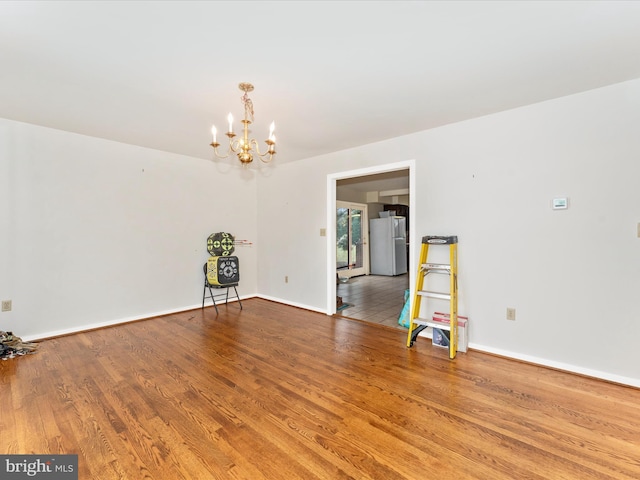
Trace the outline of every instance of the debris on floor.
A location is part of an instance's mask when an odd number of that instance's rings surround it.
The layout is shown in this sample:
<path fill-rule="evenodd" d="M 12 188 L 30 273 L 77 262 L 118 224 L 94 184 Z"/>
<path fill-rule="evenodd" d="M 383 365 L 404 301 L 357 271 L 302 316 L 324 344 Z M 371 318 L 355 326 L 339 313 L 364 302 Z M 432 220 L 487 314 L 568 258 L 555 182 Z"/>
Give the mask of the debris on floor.
<path fill-rule="evenodd" d="M 36 353 L 38 345 L 37 343 L 29 342 L 23 342 L 21 338 L 16 336 L 11 332 L 0 331 L 0 359 L 5 360 L 13 358 L 17 356 Z"/>

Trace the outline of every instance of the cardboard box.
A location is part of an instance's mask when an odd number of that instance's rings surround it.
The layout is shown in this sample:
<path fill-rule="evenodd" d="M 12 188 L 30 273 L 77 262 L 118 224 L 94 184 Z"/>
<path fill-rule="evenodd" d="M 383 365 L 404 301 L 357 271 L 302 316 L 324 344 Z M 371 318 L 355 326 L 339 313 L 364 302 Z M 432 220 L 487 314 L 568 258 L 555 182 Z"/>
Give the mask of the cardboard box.
<path fill-rule="evenodd" d="M 458 351 L 462 352 L 466 352 L 468 347 L 468 334 L 467 336 L 468 319 L 467 317 L 458 315 Z M 432 319 L 433 322 L 442 324 L 444 326 L 448 326 L 450 323 L 450 317 L 449 313 L 434 312 Z M 434 328 L 434 331 L 440 329 Z"/>

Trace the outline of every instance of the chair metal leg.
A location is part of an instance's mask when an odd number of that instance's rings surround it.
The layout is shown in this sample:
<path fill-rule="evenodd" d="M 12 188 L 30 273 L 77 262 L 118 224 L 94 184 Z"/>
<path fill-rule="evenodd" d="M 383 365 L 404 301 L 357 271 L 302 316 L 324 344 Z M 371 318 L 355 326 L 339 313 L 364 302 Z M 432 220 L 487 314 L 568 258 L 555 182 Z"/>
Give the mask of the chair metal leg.
<path fill-rule="evenodd" d="M 211 287 L 206 283 L 205 283 L 203 291 L 203 298 L 202 309 L 204 309 L 205 300 L 207 297 L 206 298 L 206 293 L 207 287 L 209 290 L 211 300 L 212 298 L 213 305 L 215 309 L 217 314 L 219 313 L 215 299 L 215 297 L 212 292 Z"/>
<path fill-rule="evenodd" d="M 235 293 L 236 297 L 238 300 L 240 307 L 241 311 L 243 309 L 241 301 L 239 296 L 235 285 L 233 286 Z"/>
<path fill-rule="evenodd" d="M 209 287 L 209 291 L 213 302 L 214 307 L 216 311 L 217 316 L 219 312 L 218 311 L 217 305 L 215 300 L 215 296 L 212 293 L 211 287 Z"/>

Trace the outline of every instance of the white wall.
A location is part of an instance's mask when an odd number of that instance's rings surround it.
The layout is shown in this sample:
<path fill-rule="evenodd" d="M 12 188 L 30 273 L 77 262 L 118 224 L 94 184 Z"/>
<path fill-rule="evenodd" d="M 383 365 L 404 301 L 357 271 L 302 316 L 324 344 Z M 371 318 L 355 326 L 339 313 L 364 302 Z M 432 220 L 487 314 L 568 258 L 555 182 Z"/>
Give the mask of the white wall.
<path fill-rule="evenodd" d="M 416 159 L 416 222 L 412 227 L 418 238 L 427 234 L 459 236 L 460 311 L 470 317 L 470 341 L 472 347 L 565 369 L 640 386 L 640 318 L 640 240 L 637 236 L 637 225 L 640 220 L 640 135 L 640 79 L 379 143 L 280 166 L 276 175 L 258 179 L 259 230 L 258 291 L 265 296 L 323 311 L 327 310 L 326 279 L 327 249 L 318 229 L 326 227 L 326 175 L 411 159 Z M 569 196 L 570 208 L 564 211 L 551 210 L 552 198 Z M 515 323 L 504 319 L 507 306 L 518 310 Z"/>
<path fill-rule="evenodd" d="M 13 311 L 0 314 L 0 330 L 11 331 L 24 338 L 36 338 L 201 306 L 203 278 L 202 266 L 208 257 L 206 241 L 209 234 L 221 231 L 233 233 L 239 239 L 256 240 L 256 180 L 250 172 L 236 171 L 228 175 L 214 162 L 162 152 L 7 120 L 0 120 L 0 298 L 13 300 Z M 241 265 L 240 296 L 256 294 L 257 282 L 255 247 L 240 247 L 235 250 Z"/>
<path fill-rule="evenodd" d="M 260 295 L 318 311 L 327 311 L 327 244 L 319 229 L 326 228 L 327 175 L 415 159 L 415 234 L 457 234 L 459 238 L 461 313 L 469 315 L 471 347 L 640 386 L 640 323 L 638 313 L 640 282 L 640 240 L 636 235 L 640 214 L 640 161 L 640 79 L 449 126 L 294 163 L 277 165 L 264 176 L 245 171 L 226 172 L 220 164 L 0 119 L 0 299 L 13 299 L 13 312 L 0 313 L 0 328 L 29 339 L 199 306 L 201 299 L 201 266 L 207 258 L 206 237 L 215 231 L 229 231 L 241 239 L 256 240 L 256 246 L 236 249 L 242 265 L 241 295 Z M 556 196 L 570 197 L 570 209 L 552 212 L 549 202 Z M 505 321 L 506 306 L 518 309 L 516 322 Z"/>
<path fill-rule="evenodd" d="M 324 168 L 311 162 L 303 161 L 283 165 L 273 164 L 273 174 L 267 177 L 258 177 L 258 218 L 257 225 L 259 234 L 258 251 L 258 291 L 263 297 L 310 309 L 323 311 L 325 305 L 319 298 L 326 298 L 326 237 L 320 237 L 320 229 L 324 227 L 326 178 Z M 284 283 L 287 276 L 289 283 Z"/>

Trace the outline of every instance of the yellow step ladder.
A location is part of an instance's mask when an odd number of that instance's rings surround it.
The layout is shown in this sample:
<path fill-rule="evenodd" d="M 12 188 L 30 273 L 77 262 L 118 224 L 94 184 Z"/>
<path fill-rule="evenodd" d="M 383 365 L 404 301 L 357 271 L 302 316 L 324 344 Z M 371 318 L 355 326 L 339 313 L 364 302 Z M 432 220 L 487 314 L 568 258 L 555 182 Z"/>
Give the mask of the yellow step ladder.
<path fill-rule="evenodd" d="M 422 243 L 411 315 L 411 319 L 407 339 L 407 347 L 411 347 L 420 332 L 429 327 L 442 329 L 450 331 L 449 346 L 449 358 L 454 359 L 457 353 L 458 341 L 458 302 L 457 279 L 457 247 L 458 241 L 457 236 L 423 236 Z M 420 318 L 421 302 L 423 297 L 438 300 L 445 300 L 449 302 L 449 326 L 444 325 L 425 318 Z M 427 274 L 449 274 L 449 292 L 438 292 L 425 290 L 425 281 Z M 449 246 L 449 264 L 428 263 L 427 259 L 430 246 Z"/>

